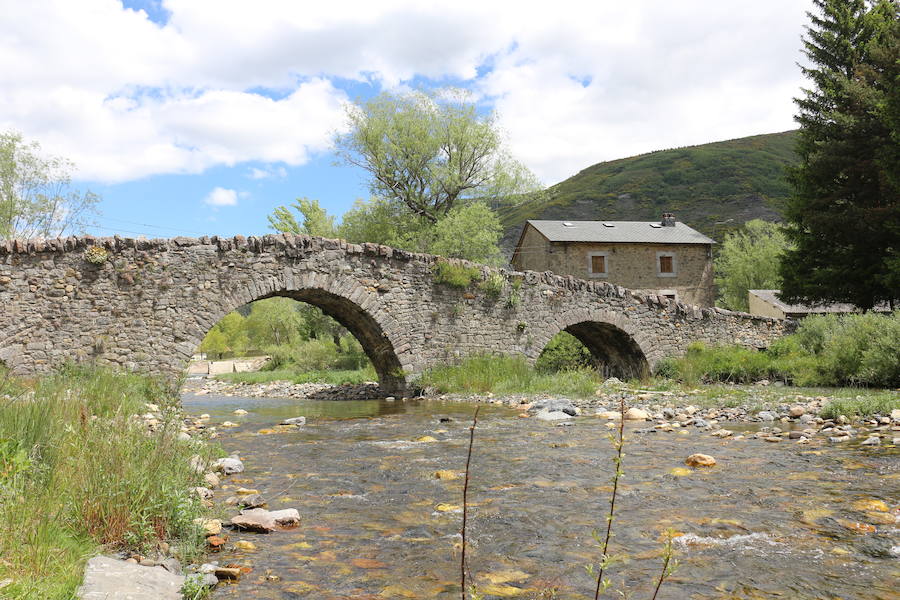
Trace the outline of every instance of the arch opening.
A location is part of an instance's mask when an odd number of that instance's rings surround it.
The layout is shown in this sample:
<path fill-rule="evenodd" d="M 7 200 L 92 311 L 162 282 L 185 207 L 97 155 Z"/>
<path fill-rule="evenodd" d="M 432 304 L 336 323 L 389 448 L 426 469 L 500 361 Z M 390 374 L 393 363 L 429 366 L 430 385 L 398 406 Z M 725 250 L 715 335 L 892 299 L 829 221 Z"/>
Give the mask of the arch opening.
<path fill-rule="evenodd" d="M 406 383 L 401 363 L 390 340 L 377 320 L 358 305 L 345 297 L 317 288 L 297 290 L 280 290 L 255 299 L 226 314 L 207 331 L 197 349 L 209 361 L 229 357 L 251 361 L 251 356 L 265 354 L 271 357 L 267 368 L 293 369 L 298 372 L 340 370 L 368 378 L 352 382 L 371 381 L 377 376 L 380 394 L 388 394 L 403 391 Z M 219 372 L 223 366 L 210 367 L 209 373 Z M 249 362 L 244 362 L 240 370 L 246 369 Z"/>
<path fill-rule="evenodd" d="M 590 353 L 593 365 L 607 377 L 614 376 L 621 379 L 644 378 L 650 374 L 650 365 L 644 352 L 633 338 L 626 332 L 612 324 L 598 321 L 584 321 L 566 327 L 563 331 L 577 339 Z"/>

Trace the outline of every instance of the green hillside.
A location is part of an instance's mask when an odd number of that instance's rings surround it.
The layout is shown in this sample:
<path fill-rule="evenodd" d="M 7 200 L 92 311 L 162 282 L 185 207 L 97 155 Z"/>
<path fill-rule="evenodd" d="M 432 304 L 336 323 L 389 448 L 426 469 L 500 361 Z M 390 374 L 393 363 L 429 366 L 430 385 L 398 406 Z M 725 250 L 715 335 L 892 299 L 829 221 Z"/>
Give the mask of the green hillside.
<path fill-rule="evenodd" d="M 508 248 L 514 245 L 521 228 L 527 219 L 605 220 L 656 220 L 665 212 L 673 212 L 677 218 L 719 242 L 726 232 L 751 219 L 780 220 L 789 192 L 783 168 L 796 160 L 794 149 L 796 130 L 688 147 L 667 150 L 596 164 L 553 186 L 541 195 L 518 205 L 501 206 L 498 211 L 506 229 L 502 245 Z"/>

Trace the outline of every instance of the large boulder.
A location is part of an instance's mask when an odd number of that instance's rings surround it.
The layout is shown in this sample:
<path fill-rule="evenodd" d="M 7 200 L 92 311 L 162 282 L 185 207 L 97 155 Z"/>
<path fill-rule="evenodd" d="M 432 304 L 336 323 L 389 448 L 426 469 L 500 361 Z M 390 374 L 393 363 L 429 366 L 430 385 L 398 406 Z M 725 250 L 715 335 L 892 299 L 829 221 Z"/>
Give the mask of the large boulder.
<path fill-rule="evenodd" d="M 186 579 L 182 576 L 171 572 L 162 566 L 148 567 L 103 556 L 97 556 L 88 560 L 83 583 L 76 594 L 79 600 L 182 600 L 181 589 Z"/>

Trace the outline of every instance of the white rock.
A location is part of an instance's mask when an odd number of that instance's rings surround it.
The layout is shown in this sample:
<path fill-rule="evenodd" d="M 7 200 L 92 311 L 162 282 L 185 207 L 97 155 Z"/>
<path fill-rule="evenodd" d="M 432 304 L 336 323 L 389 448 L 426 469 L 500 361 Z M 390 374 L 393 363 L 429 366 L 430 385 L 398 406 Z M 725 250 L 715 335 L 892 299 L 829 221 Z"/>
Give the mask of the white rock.
<path fill-rule="evenodd" d="M 649 413 L 641 409 L 635 407 L 631 407 L 626 411 L 625 416 L 625 420 L 646 420 L 650 418 Z"/>
<path fill-rule="evenodd" d="M 98 556 L 88 560 L 83 583 L 77 593 L 77 599 L 85 600 L 182 600 L 181 591 L 185 578 L 170 572 L 161 566 L 146 567 L 104 556 Z"/>
<path fill-rule="evenodd" d="M 247 415 L 248 411 L 239 408 L 233 411 L 233 414 L 239 416 Z"/>
<path fill-rule="evenodd" d="M 283 425 L 292 425 L 301 426 L 306 424 L 306 416 L 299 416 L 297 417 L 289 418 L 284 420 L 279 424 Z"/>
<path fill-rule="evenodd" d="M 566 413 L 559 411 L 553 411 L 541 410 L 534 415 L 534 417 L 540 420 L 548 421 L 552 421 L 570 419 L 574 417 Z"/>
<path fill-rule="evenodd" d="M 212 466 L 214 471 L 220 472 L 228 475 L 243 472 L 244 466 L 240 459 L 232 457 L 222 458 L 215 461 Z"/>

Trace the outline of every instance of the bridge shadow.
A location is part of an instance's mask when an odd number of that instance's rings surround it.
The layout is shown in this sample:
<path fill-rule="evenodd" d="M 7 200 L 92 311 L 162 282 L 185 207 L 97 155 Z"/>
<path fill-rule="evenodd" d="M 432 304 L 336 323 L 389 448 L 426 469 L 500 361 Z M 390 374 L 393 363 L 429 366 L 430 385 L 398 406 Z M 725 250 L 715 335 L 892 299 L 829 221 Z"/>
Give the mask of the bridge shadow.
<path fill-rule="evenodd" d="M 651 369 L 645 353 L 630 334 L 609 323 L 594 321 L 584 321 L 568 326 L 563 330 L 573 336 L 584 345 L 591 354 L 595 365 L 603 371 L 604 375 L 608 377 L 613 376 L 623 379 L 642 379 L 650 375 Z"/>

